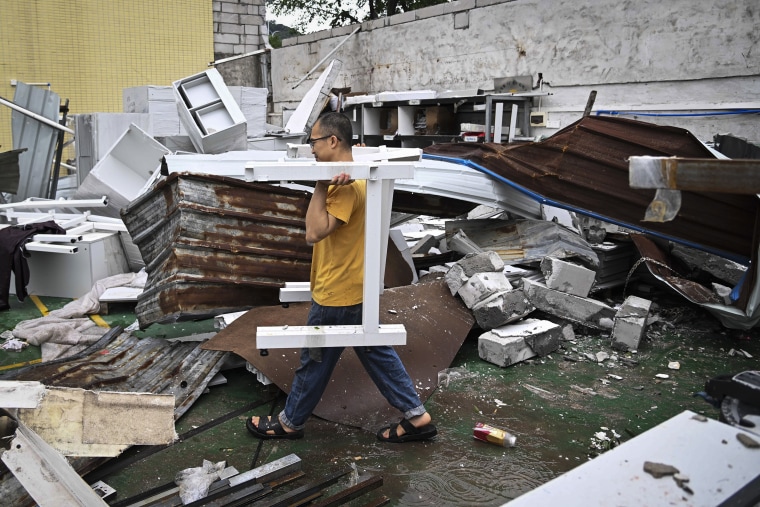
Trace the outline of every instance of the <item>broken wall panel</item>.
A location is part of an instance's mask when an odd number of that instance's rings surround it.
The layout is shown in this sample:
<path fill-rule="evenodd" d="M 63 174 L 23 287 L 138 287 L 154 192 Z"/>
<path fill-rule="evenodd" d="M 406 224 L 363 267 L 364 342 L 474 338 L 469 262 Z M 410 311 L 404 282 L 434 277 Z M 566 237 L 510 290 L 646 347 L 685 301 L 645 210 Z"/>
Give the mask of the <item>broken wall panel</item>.
<path fill-rule="evenodd" d="M 505 183 L 533 195 L 539 201 L 551 200 L 553 205 L 570 209 L 579 213 L 709 251 L 746 264 L 754 252 L 751 230 L 755 230 L 758 199 L 754 196 L 729 195 L 716 193 L 682 192 L 683 202 L 678 216 L 671 222 L 642 224 L 641 219 L 654 196 L 655 190 L 630 189 L 628 175 L 628 159 L 632 156 L 673 156 L 691 158 L 714 158 L 712 152 L 686 130 L 620 118 L 587 116 L 540 142 L 511 146 L 466 143 L 433 145 L 424 149 L 425 157 L 447 157 L 491 174 Z"/>
<path fill-rule="evenodd" d="M 174 441 L 176 434 L 174 430 L 174 396 L 137 393 L 94 392 L 82 389 L 53 387 L 48 389 L 36 408 L 19 409 L 17 417 L 55 449 L 66 456 L 93 457 L 117 456 L 131 445 L 168 445 Z M 129 417 L 124 417 L 125 412 L 130 413 Z"/>

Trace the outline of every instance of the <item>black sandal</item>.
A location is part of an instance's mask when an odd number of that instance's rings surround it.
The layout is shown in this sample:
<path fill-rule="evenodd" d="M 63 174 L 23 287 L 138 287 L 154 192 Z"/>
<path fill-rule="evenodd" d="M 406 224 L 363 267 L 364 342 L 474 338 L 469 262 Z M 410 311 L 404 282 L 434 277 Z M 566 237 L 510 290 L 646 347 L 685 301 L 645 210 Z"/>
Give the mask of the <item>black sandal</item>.
<path fill-rule="evenodd" d="M 291 432 L 287 432 L 280 423 L 278 418 L 269 416 L 267 417 L 260 417 L 258 426 L 253 424 L 251 417 L 247 418 L 246 425 L 248 431 L 256 437 L 262 439 L 299 439 L 304 437 L 304 430 L 299 430 Z M 273 434 L 267 433 L 270 429 L 275 432 Z"/>
<path fill-rule="evenodd" d="M 408 419 L 402 419 L 399 423 L 395 423 L 389 426 L 382 428 L 377 434 L 377 439 L 384 442 L 397 443 L 402 443 L 406 442 L 427 440 L 437 435 L 437 429 L 433 424 L 429 424 L 416 428 Z M 398 436 L 397 430 L 400 425 L 405 431 L 404 435 Z M 388 438 L 382 434 L 389 429 Z"/>

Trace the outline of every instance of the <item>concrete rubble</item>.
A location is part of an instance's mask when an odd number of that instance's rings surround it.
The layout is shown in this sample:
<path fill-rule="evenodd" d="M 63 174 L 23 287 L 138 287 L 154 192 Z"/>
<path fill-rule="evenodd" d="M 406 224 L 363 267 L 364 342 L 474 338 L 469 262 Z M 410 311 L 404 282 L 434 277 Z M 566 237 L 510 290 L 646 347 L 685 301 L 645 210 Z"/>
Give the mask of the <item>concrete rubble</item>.
<path fill-rule="evenodd" d="M 620 350 L 637 350 L 645 330 L 651 305 L 651 301 L 635 296 L 629 296 L 625 300 L 616 314 L 612 334 L 612 348 Z"/>
<path fill-rule="evenodd" d="M 501 366 L 508 366 L 536 356 L 544 356 L 556 350 L 562 340 L 573 340 L 572 323 L 594 330 L 610 334 L 612 348 L 625 351 L 636 350 L 646 330 L 651 301 L 635 296 L 629 296 L 618 310 L 604 302 L 587 296 L 594 285 L 595 273 L 582 265 L 548 256 L 539 263 L 545 282 L 522 277 L 514 287 L 505 274 L 508 268 L 496 252 L 487 251 L 479 253 L 469 253 L 448 267 L 444 276 L 451 293 L 460 297 L 473 314 L 479 328 L 485 331 L 479 338 L 480 358 Z M 525 318 L 537 309 L 554 317 L 571 323 L 563 327 L 548 321 Z M 605 357 L 600 360 L 599 353 L 589 360 L 603 362 L 609 355 L 604 351 Z"/>
<path fill-rule="evenodd" d="M 478 341 L 479 358 L 492 363 L 504 367 L 529 359 L 538 355 L 542 356 L 554 351 L 559 347 L 562 331 L 561 327 L 549 321 L 534 319 L 526 319 L 517 323 L 503 326 L 492 330 L 479 336 Z"/>

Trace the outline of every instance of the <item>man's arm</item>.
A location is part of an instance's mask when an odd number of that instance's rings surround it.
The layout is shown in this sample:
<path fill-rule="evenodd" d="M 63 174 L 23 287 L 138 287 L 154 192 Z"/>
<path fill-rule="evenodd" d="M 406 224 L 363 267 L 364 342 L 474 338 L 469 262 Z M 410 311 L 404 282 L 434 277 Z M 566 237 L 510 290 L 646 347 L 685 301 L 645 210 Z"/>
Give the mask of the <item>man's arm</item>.
<path fill-rule="evenodd" d="M 344 223 L 328 213 L 326 207 L 327 192 L 329 184 L 323 181 L 317 181 L 315 188 L 307 209 L 305 221 L 306 225 L 306 241 L 310 246 L 322 240 Z"/>

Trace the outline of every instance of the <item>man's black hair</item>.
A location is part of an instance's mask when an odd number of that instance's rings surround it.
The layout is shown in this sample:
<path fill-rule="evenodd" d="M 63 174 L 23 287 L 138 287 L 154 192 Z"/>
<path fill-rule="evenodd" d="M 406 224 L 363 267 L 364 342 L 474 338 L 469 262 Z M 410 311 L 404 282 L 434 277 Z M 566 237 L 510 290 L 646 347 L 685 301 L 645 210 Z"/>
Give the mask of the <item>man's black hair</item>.
<path fill-rule="evenodd" d="M 319 117 L 317 121 L 320 125 L 321 135 L 326 136 L 335 135 L 346 146 L 350 147 L 352 142 L 353 135 L 351 122 L 347 116 L 337 112 L 331 112 Z"/>

